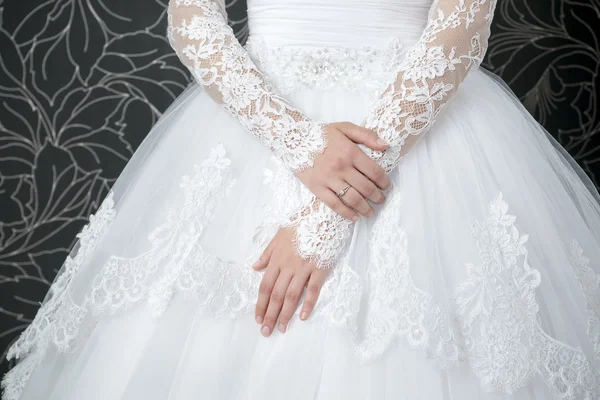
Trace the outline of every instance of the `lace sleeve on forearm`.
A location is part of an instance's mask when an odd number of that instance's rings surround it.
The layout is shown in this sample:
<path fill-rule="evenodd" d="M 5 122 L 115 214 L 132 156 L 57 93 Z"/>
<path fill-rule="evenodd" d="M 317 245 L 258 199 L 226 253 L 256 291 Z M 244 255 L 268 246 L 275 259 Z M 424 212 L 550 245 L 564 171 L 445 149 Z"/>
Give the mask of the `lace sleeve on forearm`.
<path fill-rule="evenodd" d="M 384 152 L 373 151 L 361 145 L 362 150 L 388 172 L 392 171 L 402 158 L 430 128 L 445 105 L 456 92 L 469 71 L 479 66 L 486 52 L 496 0 L 436 0 L 431 8 L 427 25 L 419 41 L 407 50 L 403 60 L 399 65 L 397 77 L 386 89 L 368 114 L 365 126 L 373 130 L 391 146 Z M 320 268 L 334 266 L 347 246 L 352 224 L 313 198 L 310 215 L 306 211 L 297 218 L 297 246 L 299 254 L 304 258 L 313 260 Z"/>
<path fill-rule="evenodd" d="M 168 11 L 168 38 L 180 59 L 191 71 L 196 81 L 203 85 L 214 100 L 222 104 L 227 111 L 271 149 L 276 156 L 293 172 L 312 166 L 314 157 L 323 151 L 326 145 L 323 124 L 308 119 L 281 97 L 274 93 L 244 48 L 240 45 L 227 21 L 224 5 L 221 0 L 170 0 Z"/>
<path fill-rule="evenodd" d="M 491 23 L 497 0 L 436 0 L 431 9 L 428 24 L 418 43 L 409 48 L 404 59 L 399 66 L 398 78 L 390 84 L 373 107 L 364 125 L 373 130 L 390 145 L 391 149 L 384 153 L 364 150 L 389 173 L 397 165 L 401 157 L 405 155 L 431 127 L 439 113 L 456 92 L 470 70 L 478 68 L 483 59 L 487 49 Z"/>

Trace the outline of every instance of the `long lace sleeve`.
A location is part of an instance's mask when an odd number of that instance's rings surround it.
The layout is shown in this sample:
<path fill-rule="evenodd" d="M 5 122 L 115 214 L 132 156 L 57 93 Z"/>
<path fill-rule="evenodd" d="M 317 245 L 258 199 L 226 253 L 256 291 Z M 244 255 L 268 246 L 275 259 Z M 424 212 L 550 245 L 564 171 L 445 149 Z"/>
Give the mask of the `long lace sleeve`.
<path fill-rule="evenodd" d="M 487 49 L 491 23 L 497 0 L 436 0 L 431 8 L 428 24 L 419 41 L 408 50 L 404 59 L 399 66 L 399 75 L 395 82 L 391 83 L 373 107 L 366 120 L 365 127 L 375 130 L 392 148 L 385 152 L 365 151 L 388 172 L 394 169 L 400 160 L 432 126 L 440 112 L 457 91 L 460 85 L 470 71 L 479 67 L 483 59 Z"/>
<path fill-rule="evenodd" d="M 307 118 L 284 99 L 276 94 L 264 78 L 246 51 L 237 40 L 228 24 L 223 0 L 170 0 L 168 10 L 168 37 L 170 43 L 183 63 L 191 72 L 196 81 L 203 85 L 211 97 L 220 104 L 247 129 L 265 143 L 290 171 L 297 171 L 312 166 L 314 157 L 323 151 L 326 145 L 324 130 L 324 124 Z"/>
<path fill-rule="evenodd" d="M 365 121 L 365 126 L 373 130 L 390 145 L 384 152 L 374 151 L 361 145 L 362 150 L 379 164 L 388 173 L 396 167 L 401 159 L 431 127 L 444 107 L 456 92 L 469 72 L 479 67 L 487 49 L 490 28 L 497 0 L 435 0 L 431 7 L 426 27 L 418 42 L 407 50 L 398 68 L 396 79 L 389 84 L 381 96 L 372 107 Z M 298 252 L 304 259 L 310 259 L 322 268 L 334 265 L 347 246 L 352 224 L 313 198 L 309 211 L 297 218 L 296 240 Z"/>

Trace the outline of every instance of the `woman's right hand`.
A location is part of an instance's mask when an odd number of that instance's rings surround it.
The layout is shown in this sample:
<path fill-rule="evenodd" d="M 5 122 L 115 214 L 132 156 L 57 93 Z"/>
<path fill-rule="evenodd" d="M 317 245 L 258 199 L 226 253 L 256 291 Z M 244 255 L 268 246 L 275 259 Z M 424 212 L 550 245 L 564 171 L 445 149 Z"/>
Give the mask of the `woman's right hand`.
<path fill-rule="evenodd" d="M 375 132 L 349 122 L 328 123 L 325 128 L 327 144 L 325 151 L 315 157 L 313 167 L 294 173 L 312 193 L 330 208 L 345 218 L 355 221 L 359 218 L 358 213 L 367 217 L 374 215 L 374 210 L 367 200 L 380 205 L 386 199 L 381 191 L 388 188 L 390 184 L 389 178 L 383 169 L 356 145 L 360 143 L 376 151 L 382 151 L 388 148 L 386 143 L 380 140 Z M 336 194 L 349 184 L 351 188 L 342 196 L 343 202 Z"/>

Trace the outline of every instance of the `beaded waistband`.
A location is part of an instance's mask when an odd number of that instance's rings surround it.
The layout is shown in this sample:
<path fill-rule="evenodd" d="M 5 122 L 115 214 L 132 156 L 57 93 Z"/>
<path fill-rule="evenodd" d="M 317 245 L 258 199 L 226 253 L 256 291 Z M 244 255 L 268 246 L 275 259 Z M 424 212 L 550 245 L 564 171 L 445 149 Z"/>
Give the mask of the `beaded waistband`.
<path fill-rule="evenodd" d="M 401 41 L 394 37 L 382 48 L 366 47 L 357 48 L 331 47 L 269 46 L 262 37 L 254 37 L 250 36 L 245 46 L 253 60 L 272 85 L 278 89 L 284 95 L 299 89 L 308 88 L 318 88 L 322 90 L 340 89 L 350 91 L 359 91 L 375 95 L 381 92 L 395 77 L 395 71 L 401 59 L 402 47 Z"/>

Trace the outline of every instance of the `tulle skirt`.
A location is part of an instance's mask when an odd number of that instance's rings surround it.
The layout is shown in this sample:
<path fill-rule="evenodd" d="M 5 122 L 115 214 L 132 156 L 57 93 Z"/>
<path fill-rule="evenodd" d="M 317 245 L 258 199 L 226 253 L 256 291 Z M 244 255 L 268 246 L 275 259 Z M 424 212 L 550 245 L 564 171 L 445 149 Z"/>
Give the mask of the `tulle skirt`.
<path fill-rule="evenodd" d="M 261 143 L 238 124 L 197 85 L 190 87 L 169 109 L 145 139 L 86 228 L 60 272 L 33 323 L 12 347 L 9 356 L 20 360 L 4 379 L 4 400 L 49 400 L 320 399 L 416 399 L 439 400 L 504 399 L 600 399 L 600 200 L 596 189 L 575 162 L 534 119 L 496 76 L 481 69 L 472 73 L 429 132 L 390 175 L 392 185 L 374 217 L 355 223 L 350 250 L 327 278 L 314 312 L 306 322 L 298 319 L 299 306 L 286 332 L 263 337 L 253 315 L 262 273 L 249 267 L 277 230 L 278 217 L 305 201 L 308 191 L 288 173 Z M 306 88 L 295 90 L 286 97 L 310 117 L 326 121 L 363 122 L 370 101 L 360 90 Z"/>

